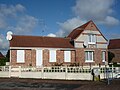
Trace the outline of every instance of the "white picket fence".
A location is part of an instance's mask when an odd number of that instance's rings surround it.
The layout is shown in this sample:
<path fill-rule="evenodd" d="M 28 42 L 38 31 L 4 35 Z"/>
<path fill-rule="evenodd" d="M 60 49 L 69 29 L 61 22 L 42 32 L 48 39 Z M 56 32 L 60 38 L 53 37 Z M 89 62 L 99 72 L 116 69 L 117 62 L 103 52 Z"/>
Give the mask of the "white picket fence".
<path fill-rule="evenodd" d="M 92 69 L 88 67 L 62 67 L 64 66 L 58 67 L 52 67 L 54 66 L 50 67 L 29 67 L 13 66 L 2 66 L 4 67 L 0 67 L 0 77 L 12 77 L 27 78 L 34 78 L 49 79 L 59 79 L 74 80 L 92 80 L 93 77 L 92 76 L 91 71 Z M 120 76 L 120 67 L 111 67 L 113 68 L 107 67 L 108 68 L 104 67 L 99 68 L 97 67 L 98 68 L 94 67 L 93 68 L 99 69 L 100 74 L 100 78 L 102 79 L 109 78 L 107 77 L 112 78 L 119 78 Z"/>

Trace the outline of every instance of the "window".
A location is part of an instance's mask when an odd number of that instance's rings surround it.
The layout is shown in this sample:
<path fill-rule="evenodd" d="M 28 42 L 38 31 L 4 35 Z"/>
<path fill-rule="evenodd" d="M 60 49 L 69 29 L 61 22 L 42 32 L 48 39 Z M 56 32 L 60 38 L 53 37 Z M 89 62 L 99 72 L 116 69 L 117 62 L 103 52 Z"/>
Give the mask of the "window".
<path fill-rule="evenodd" d="M 85 51 L 85 62 L 93 62 L 93 53 L 95 52 L 91 51 Z"/>
<path fill-rule="evenodd" d="M 102 61 L 105 62 L 106 54 L 106 52 L 104 51 L 102 51 Z"/>
<path fill-rule="evenodd" d="M 64 62 L 71 62 L 71 51 L 64 51 Z"/>
<path fill-rule="evenodd" d="M 49 62 L 56 62 L 56 50 L 50 50 L 49 57 Z"/>
<path fill-rule="evenodd" d="M 17 63 L 24 63 L 25 61 L 25 54 L 24 50 L 17 50 Z"/>
<path fill-rule="evenodd" d="M 89 44 L 95 44 L 96 42 L 96 35 L 92 34 L 89 34 Z"/>

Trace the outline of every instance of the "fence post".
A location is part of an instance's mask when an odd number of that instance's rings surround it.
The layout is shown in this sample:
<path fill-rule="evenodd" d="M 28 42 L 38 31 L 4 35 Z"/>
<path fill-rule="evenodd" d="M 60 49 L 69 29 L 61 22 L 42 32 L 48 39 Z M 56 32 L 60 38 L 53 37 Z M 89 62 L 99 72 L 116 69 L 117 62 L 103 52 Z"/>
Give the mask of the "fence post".
<path fill-rule="evenodd" d="M 65 66 L 65 79 L 69 79 L 67 77 L 68 74 L 66 73 L 68 73 L 67 68 L 69 67 Z"/>
<path fill-rule="evenodd" d="M 9 66 L 9 79 L 11 76 L 11 66 Z"/>
<path fill-rule="evenodd" d="M 42 65 L 41 70 L 41 78 L 44 79 L 44 67 Z"/>
<path fill-rule="evenodd" d="M 19 77 L 21 77 L 21 66 L 19 66 Z"/>
<path fill-rule="evenodd" d="M 114 70 L 113 72 L 114 68 L 113 70 L 113 63 L 112 66 L 112 78 L 113 80 L 113 76 Z"/>

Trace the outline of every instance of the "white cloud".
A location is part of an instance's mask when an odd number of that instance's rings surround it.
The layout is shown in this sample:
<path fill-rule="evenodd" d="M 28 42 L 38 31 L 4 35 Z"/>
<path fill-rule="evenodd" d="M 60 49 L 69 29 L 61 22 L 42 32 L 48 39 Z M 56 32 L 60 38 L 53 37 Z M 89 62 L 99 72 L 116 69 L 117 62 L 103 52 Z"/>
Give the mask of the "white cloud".
<path fill-rule="evenodd" d="M 11 26 L 6 29 L 11 30 L 13 30 L 15 34 L 29 34 L 31 31 L 32 33 L 32 31 L 34 28 L 38 23 L 38 19 L 35 19 L 37 18 L 30 16 L 26 15 L 24 16 L 23 16 L 20 18 L 19 19 L 16 25 L 17 26 Z"/>
<path fill-rule="evenodd" d="M 56 35 L 52 33 L 50 33 L 46 36 L 51 37 L 56 37 Z"/>
<path fill-rule="evenodd" d="M 115 0 L 77 0 L 76 4 L 73 8 L 73 12 L 74 11 L 76 15 L 80 16 L 81 18 L 88 19 L 92 19 L 90 18 L 100 20 L 102 19 L 103 20 L 106 16 L 107 15 L 113 11 L 111 7 L 113 5 L 113 1 Z"/>
<path fill-rule="evenodd" d="M 66 21 L 62 23 L 57 23 L 60 25 L 60 29 L 56 34 L 59 36 L 63 36 L 68 35 L 69 32 L 75 28 L 79 26 L 87 21 L 92 20 L 98 23 L 98 24 L 102 24 L 110 26 L 118 25 L 120 21 L 116 18 L 112 16 L 113 12 L 115 12 L 112 7 L 114 4 L 115 6 L 115 0 L 76 0 L 76 2 L 75 6 L 72 7 L 73 13 L 75 13 L 75 17 L 72 18 L 67 20 Z"/>
<path fill-rule="evenodd" d="M 8 49 L 9 45 L 9 44 L 4 35 L 2 34 L 0 34 L 0 50 L 2 50 L 3 51 Z"/>
<path fill-rule="evenodd" d="M 16 11 L 20 11 L 21 12 L 25 11 L 25 7 L 23 5 L 19 4 L 18 4 L 14 7 L 16 7 Z"/>
<path fill-rule="evenodd" d="M 8 17 L 12 16 L 16 16 L 18 12 L 24 12 L 25 11 L 25 7 L 20 4 L 14 5 L 12 5 L 0 4 L 0 10 L 1 14 L 3 14 L 5 16 L 10 16 Z"/>
<path fill-rule="evenodd" d="M 32 31 L 34 28 L 38 23 L 38 19 L 25 13 L 26 8 L 22 5 L 21 4 L 13 5 L 0 4 L 0 30 L 7 30 L 5 31 L 10 30 L 14 32 L 16 33 L 14 34 L 26 34 L 32 32 Z"/>
<path fill-rule="evenodd" d="M 99 21 L 99 23 L 105 24 L 109 26 L 113 26 L 118 25 L 120 21 L 117 19 L 113 17 L 109 16 L 107 16 L 104 21 Z"/>
<path fill-rule="evenodd" d="M 114 23 L 114 25 L 116 25 L 120 22 L 117 22 L 120 20 L 118 20 L 114 17 L 112 16 L 113 12 L 115 12 L 112 8 L 112 7 L 115 3 L 114 4 L 115 0 L 77 0 L 76 3 L 76 4 L 73 8 L 73 12 L 78 16 L 83 19 L 87 20 L 91 20 L 91 19 L 97 22 L 102 22 L 102 24 L 110 25 L 112 24 L 108 21 L 110 21 Z"/>
<path fill-rule="evenodd" d="M 60 25 L 60 29 L 56 34 L 59 36 L 65 36 L 69 34 L 67 33 L 69 33 L 74 29 L 78 27 L 84 23 L 87 22 L 79 19 L 81 18 L 77 17 L 73 17 L 75 18 L 69 19 L 66 21 L 62 23 L 57 23 Z"/>
<path fill-rule="evenodd" d="M 3 17 L 0 16 L 0 28 L 2 29 L 6 28 L 7 24 L 3 18 Z"/>
<path fill-rule="evenodd" d="M 23 5 L 19 4 L 14 5 L 0 4 L 0 31 L 4 33 L 10 30 L 11 31 L 15 34 L 28 34 L 32 32 L 33 32 L 33 31 L 36 26 L 37 24 L 38 26 L 38 19 L 34 17 L 29 15 L 26 13 L 26 9 Z M 4 34 L 0 34 L 0 50 L 4 52 L 9 48 L 9 44 L 5 37 L 7 37 L 2 35 Z"/>

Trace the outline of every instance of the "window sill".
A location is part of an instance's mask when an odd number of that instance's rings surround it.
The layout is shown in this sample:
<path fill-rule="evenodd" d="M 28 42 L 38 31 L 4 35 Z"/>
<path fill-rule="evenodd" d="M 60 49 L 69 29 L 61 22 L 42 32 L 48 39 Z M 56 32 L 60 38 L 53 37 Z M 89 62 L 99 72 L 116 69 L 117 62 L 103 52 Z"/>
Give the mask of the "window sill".
<path fill-rule="evenodd" d="M 87 63 L 91 63 L 95 61 L 93 61 L 84 61 Z"/>
<path fill-rule="evenodd" d="M 105 63 L 105 60 L 101 61 Z"/>
<path fill-rule="evenodd" d="M 15 62 L 18 64 L 25 64 L 25 62 Z"/>
<path fill-rule="evenodd" d="M 96 42 L 88 42 L 88 44 L 96 44 Z"/>

